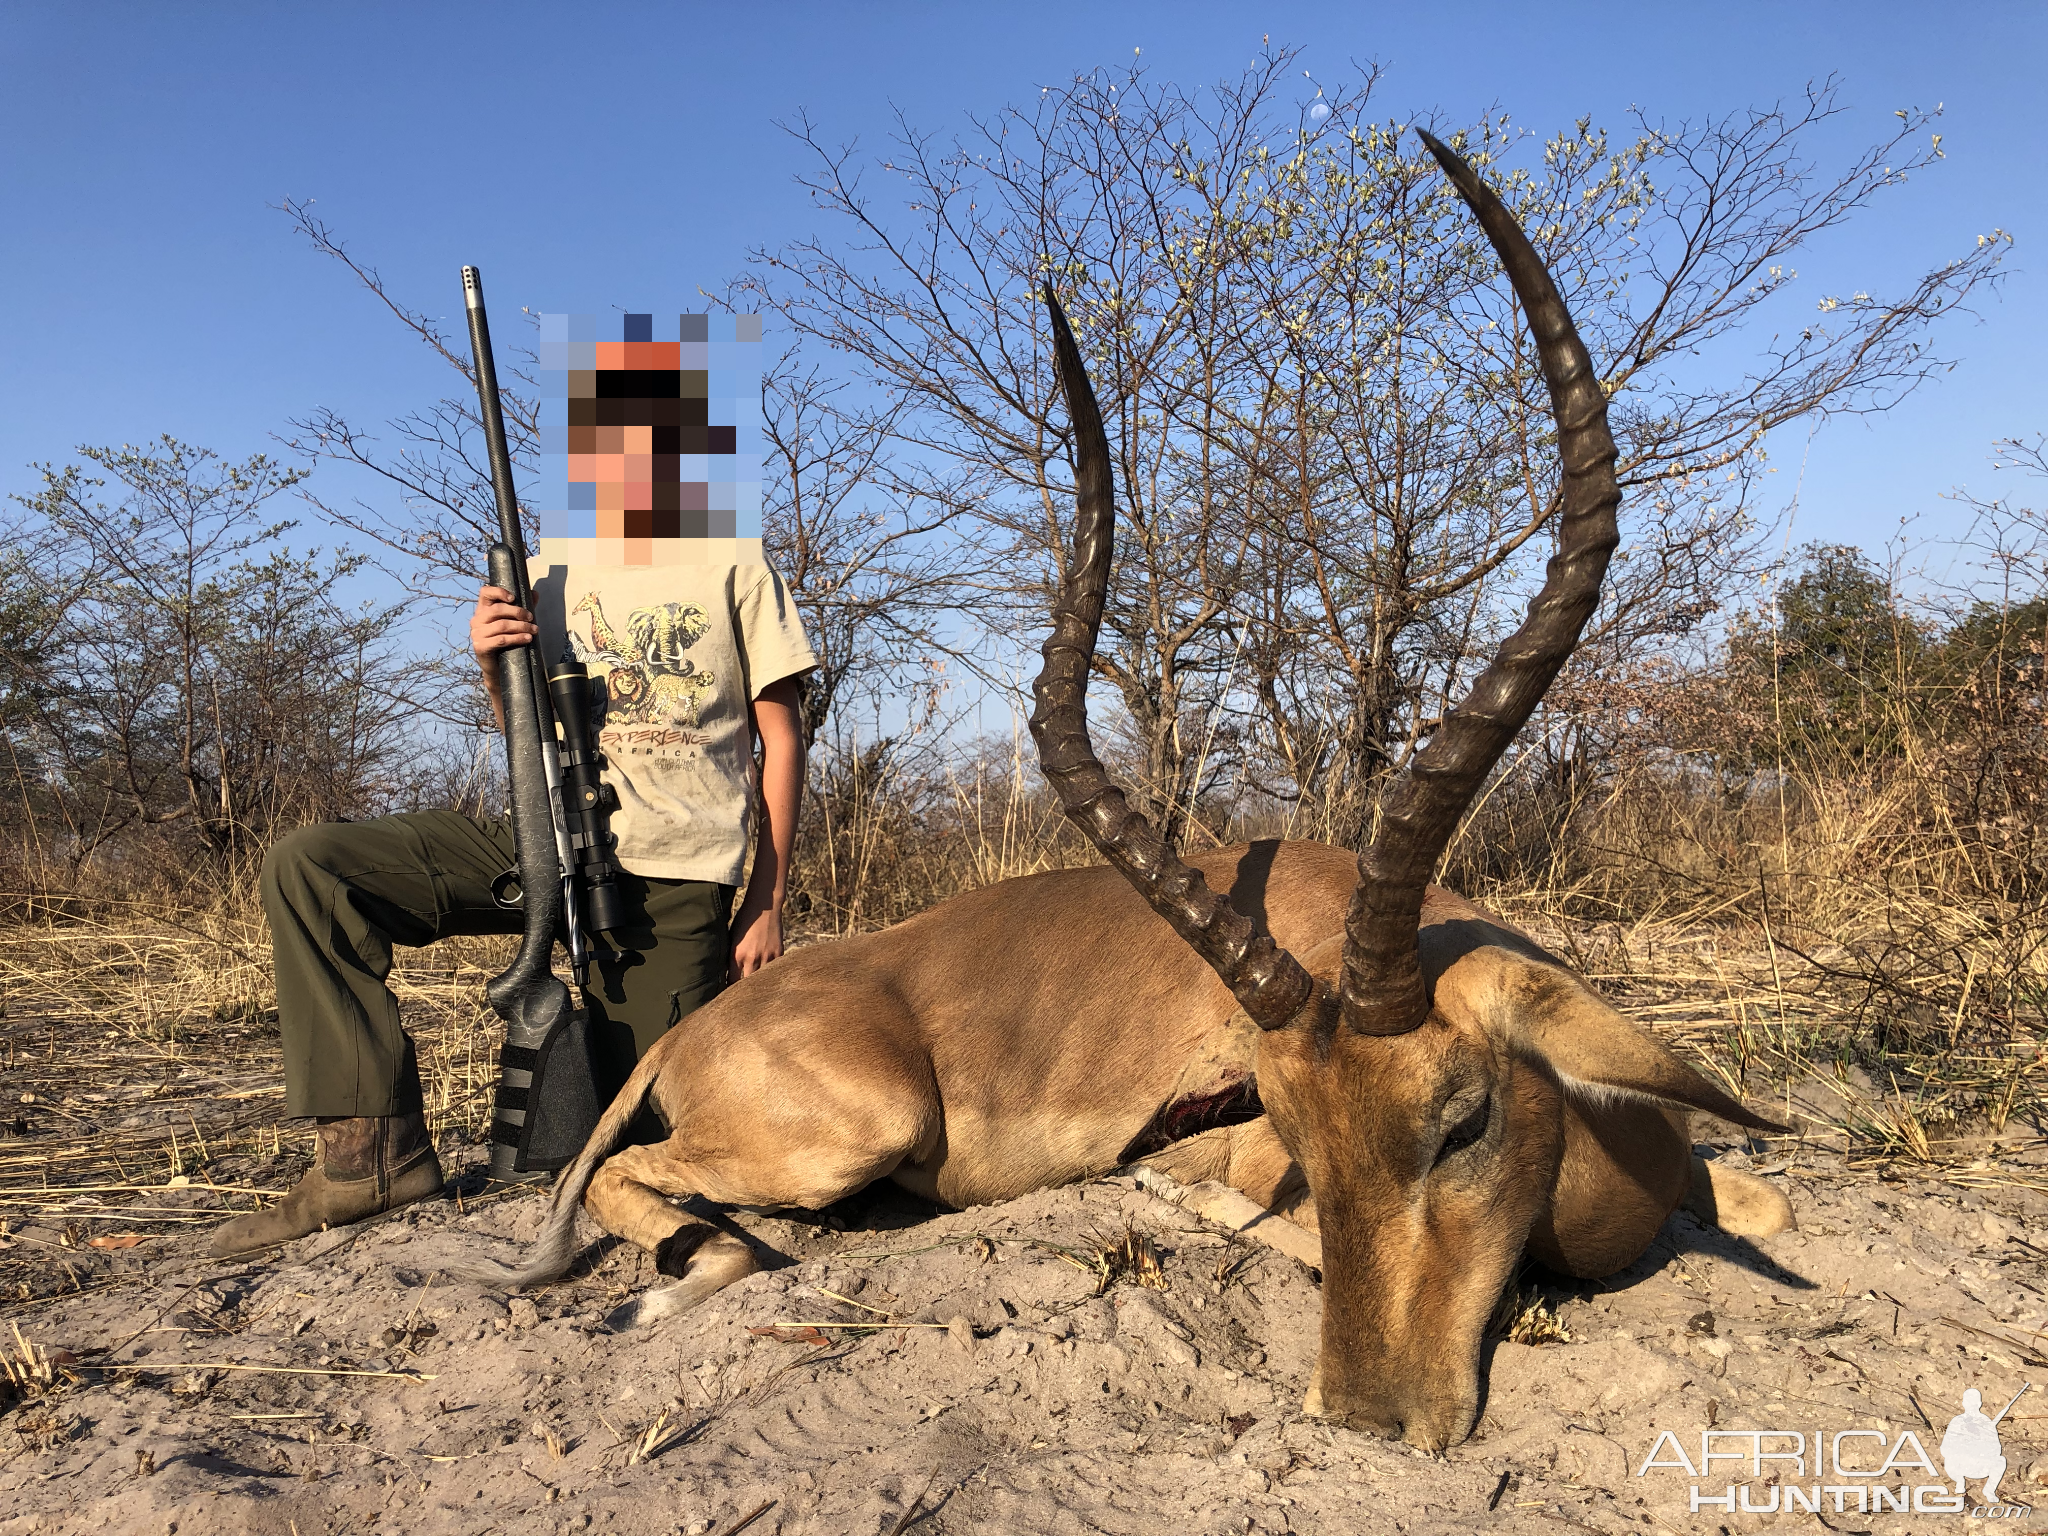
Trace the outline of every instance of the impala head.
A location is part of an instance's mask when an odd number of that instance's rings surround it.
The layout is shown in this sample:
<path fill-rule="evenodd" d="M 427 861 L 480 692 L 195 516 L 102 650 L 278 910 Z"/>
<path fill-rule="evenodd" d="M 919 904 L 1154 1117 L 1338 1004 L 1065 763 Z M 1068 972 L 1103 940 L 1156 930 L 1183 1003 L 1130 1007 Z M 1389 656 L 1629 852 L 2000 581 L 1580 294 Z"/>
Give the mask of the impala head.
<path fill-rule="evenodd" d="M 1364 851 L 1342 938 L 1300 961 L 1277 946 L 1170 850 L 1103 772 L 1088 738 L 1084 693 L 1109 577 L 1114 512 L 1108 443 L 1080 354 L 1049 284 L 1045 293 L 1078 452 L 1075 546 L 1055 608 L 1031 724 L 1046 774 L 1071 816 L 1171 926 L 1209 962 L 1264 1033 L 1257 1070 L 1262 1101 L 1314 1193 L 1324 1251 L 1322 1350 L 1307 1404 L 1311 1412 L 1438 1450 L 1469 1435 L 1476 1414 L 1484 1327 L 1532 1232 L 1544 1237 L 1576 1098 L 1676 1135 L 1653 1105 L 1693 1106 L 1765 1127 L 1549 961 L 1481 923 L 1435 923 L 1420 939 L 1425 888 L 1459 819 L 1576 644 L 1616 543 L 1618 494 L 1604 392 L 1553 282 L 1510 214 L 1455 153 L 1426 133 L 1421 136 L 1479 219 L 1527 312 L 1551 393 L 1563 466 L 1558 548 L 1527 618 L 1384 799 L 1379 830 Z"/>

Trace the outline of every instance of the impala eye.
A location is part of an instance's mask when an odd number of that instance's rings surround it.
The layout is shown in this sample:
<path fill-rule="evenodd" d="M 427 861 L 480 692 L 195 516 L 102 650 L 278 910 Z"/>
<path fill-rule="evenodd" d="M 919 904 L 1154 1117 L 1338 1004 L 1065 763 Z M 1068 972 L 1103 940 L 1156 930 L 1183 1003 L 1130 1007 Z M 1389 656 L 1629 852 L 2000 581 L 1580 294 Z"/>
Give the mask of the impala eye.
<path fill-rule="evenodd" d="M 1477 1104 L 1448 1130 L 1440 1144 L 1436 1160 L 1440 1163 L 1446 1158 L 1478 1141 L 1484 1135 L 1490 1121 L 1490 1096 L 1481 1098 Z"/>

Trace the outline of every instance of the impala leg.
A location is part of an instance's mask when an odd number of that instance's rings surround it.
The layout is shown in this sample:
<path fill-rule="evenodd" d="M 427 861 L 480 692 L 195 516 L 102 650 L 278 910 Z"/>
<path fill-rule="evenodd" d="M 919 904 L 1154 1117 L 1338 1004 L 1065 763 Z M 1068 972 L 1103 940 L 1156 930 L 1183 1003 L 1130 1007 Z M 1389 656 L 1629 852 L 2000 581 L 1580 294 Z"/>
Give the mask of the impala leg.
<path fill-rule="evenodd" d="M 1143 1157 L 1144 1164 L 1184 1185 L 1207 1181 L 1228 1181 L 1231 1140 L 1235 1127 L 1213 1128 L 1182 1140 Z"/>
<path fill-rule="evenodd" d="M 1225 1181 L 1262 1205 L 1315 1233 L 1318 1229 L 1314 1204 L 1302 1171 L 1281 1142 L 1269 1118 L 1264 1117 L 1233 1128 L 1230 1161 Z"/>
<path fill-rule="evenodd" d="M 635 1145 L 611 1157 L 596 1174 L 585 1198 L 586 1209 L 606 1229 L 654 1254 L 659 1272 L 679 1278 L 679 1284 L 650 1292 L 617 1308 L 607 1320 L 614 1329 L 652 1323 L 690 1308 L 725 1286 L 754 1272 L 760 1267 L 747 1243 L 676 1207 L 666 1197 L 685 1197 L 699 1193 L 686 1168 L 659 1146 Z"/>
<path fill-rule="evenodd" d="M 1781 1190 L 1757 1176 L 1694 1156 L 1692 1163 L 1692 1181 L 1683 1205 L 1697 1218 L 1729 1234 L 1750 1237 L 1771 1236 L 1798 1227 L 1790 1202 Z"/>
<path fill-rule="evenodd" d="M 1317 1230 L 1314 1204 L 1301 1171 L 1281 1142 L 1267 1117 L 1210 1130 L 1183 1140 L 1146 1157 L 1143 1162 L 1185 1186 L 1212 1179 L 1241 1192 L 1251 1200 L 1313 1232 Z"/>

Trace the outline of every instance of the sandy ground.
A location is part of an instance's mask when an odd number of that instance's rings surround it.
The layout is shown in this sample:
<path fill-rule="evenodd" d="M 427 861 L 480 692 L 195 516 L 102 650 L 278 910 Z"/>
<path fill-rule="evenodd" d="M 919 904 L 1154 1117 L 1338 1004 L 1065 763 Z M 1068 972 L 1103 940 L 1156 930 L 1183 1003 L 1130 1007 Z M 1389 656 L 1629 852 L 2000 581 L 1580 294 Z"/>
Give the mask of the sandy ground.
<path fill-rule="evenodd" d="M 882 1189 L 803 1219 L 738 1217 L 771 1267 L 662 1326 L 614 1334 L 602 1320 L 619 1299 L 658 1279 L 637 1252 L 603 1239 L 564 1284 L 512 1301 L 436 1277 L 436 1261 L 462 1247 L 533 1232 L 543 1200 L 436 1200 L 362 1228 L 310 1237 L 264 1263 L 209 1263 L 196 1229 L 115 1251 L 71 1248 L 49 1217 L 6 1238 L 70 1272 L 74 1293 L 37 1309 L 23 1332 L 37 1350 L 57 1350 L 54 1386 L 16 1401 L 0 1421 L 0 1533 L 431 1532 L 775 1533 L 1106 1532 L 1129 1536 L 1257 1532 L 1941 1530 L 1964 1522 L 1957 1514 L 1691 1514 L 1683 1471 L 1636 1472 L 1665 1428 L 1695 1448 L 1702 1428 L 1914 1431 L 1932 1457 L 1966 1386 L 1995 1406 L 2035 1382 L 2003 1424 L 2007 1497 L 2039 1497 L 2042 1515 L 1969 1523 L 2024 1530 L 2048 1518 L 2047 1201 L 2021 1188 L 1981 1192 L 1853 1174 L 1827 1154 L 1755 1158 L 1726 1141 L 1719 1154 L 1783 1182 L 1803 1229 L 1759 1242 L 1732 1239 L 1679 1214 L 1635 1268 L 1596 1285 L 1525 1274 L 1522 1335 L 1542 1336 L 1541 1301 L 1569 1339 L 1490 1345 L 1488 1402 L 1476 1437 L 1441 1460 L 1302 1416 L 1320 1305 L 1314 1273 L 1115 1178 L 966 1212 L 942 1212 Z M 1125 1275 L 1099 1295 L 1093 1256 L 1129 1228 L 1156 1245 L 1162 1290 Z M 294 1167 L 253 1165 L 248 1183 L 281 1182 Z M 1776 1500 L 1769 1466 L 1750 1497 Z"/>

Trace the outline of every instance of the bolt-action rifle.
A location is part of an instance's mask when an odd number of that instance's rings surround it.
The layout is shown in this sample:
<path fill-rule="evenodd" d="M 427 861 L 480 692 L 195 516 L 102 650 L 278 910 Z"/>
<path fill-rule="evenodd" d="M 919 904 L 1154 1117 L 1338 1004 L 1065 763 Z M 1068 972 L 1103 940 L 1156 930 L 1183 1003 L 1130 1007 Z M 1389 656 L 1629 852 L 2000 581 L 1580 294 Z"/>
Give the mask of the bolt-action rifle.
<path fill-rule="evenodd" d="M 576 1156 L 605 1108 L 592 1063 L 587 1008 L 574 1007 L 569 989 L 553 972 L 554 944 L 563 941 L 578 994 L 586 989 L 590 937 L 624 926 L 626 914 L 604 820 L 614 798 L 599 776 L 602 762 L 590 724 L 588 675 L 582 663 L 566 658 L 548 670 L 536 645 L 523 645 L 498 652 L 517 865 L 496 884 L 499 901 L 524 911 L 524 943 L 510 967 L 486 986 L 486 997 L 507 1026 L 491 1138 L 491 1176 L 503 1180 L 560 1169 Z M 533 605 L 479 270 L 465 265 L 463 279 L 476 379 L 501 535 L 489 552 L 489 577 L 524 609 Z"/>

